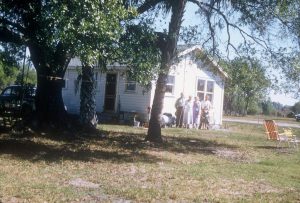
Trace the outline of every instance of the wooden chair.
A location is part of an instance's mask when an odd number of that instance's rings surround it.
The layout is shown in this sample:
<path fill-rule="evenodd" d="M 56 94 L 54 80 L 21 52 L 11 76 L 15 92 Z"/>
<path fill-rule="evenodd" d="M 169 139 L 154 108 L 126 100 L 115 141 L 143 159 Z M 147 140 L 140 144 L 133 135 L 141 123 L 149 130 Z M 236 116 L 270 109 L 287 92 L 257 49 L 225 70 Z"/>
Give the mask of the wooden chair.
<path fill-rule="evenodd" d="M 278 141 L 277 146 L 278 147 L 281 143 L 282 142 L 287 142 L 289 147 L 290 147 L 290 143 L 293 143 L 295 148 L 296 146 L 298 149 L 298 144 L 299 140 L 297 140 L 291 129 L 283 129 L 284 132 L 283 133 L 279 133 L 278 131 L 278 127 L 275 121 L 273 120 L 265 120 L 264 124 L 266 131 L 267 138 L 270 140 Z"/>
<path fill-rule="evenodd" d="M 291 143 L 295 149 L 296 147 L 298 150 L 298 144 L 300 141 L 300 140 L 297 140 L 297 138 L 295 134 L 293 132 L 291 128 L 285 129 L 284 127 L 283 131 L 285 132 L 282 133 L 282 137 L 283 135 L 284 137 L 285 135 L 289 148 Z"/>

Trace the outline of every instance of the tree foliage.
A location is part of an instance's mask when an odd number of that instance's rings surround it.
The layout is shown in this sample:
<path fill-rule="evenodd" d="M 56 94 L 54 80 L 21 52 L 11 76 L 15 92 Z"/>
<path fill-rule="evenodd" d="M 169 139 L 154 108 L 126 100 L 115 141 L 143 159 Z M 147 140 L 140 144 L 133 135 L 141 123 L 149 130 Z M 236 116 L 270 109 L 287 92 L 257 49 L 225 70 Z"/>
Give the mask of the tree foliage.
<path fill-rule="evenodd" d="M 292 111 L 296 114 L 299 114 L 300 112 L 300 102 L 295 103 L 292 107 Z"/>
<path fill-rule="evenodd" d="M 277 42 L 285 41 L 285 44 L 277 50 L 268 50 L 268 55 L 270 56 L 269 63 L 280 71 L 280 75 L 278 82 L 280 85 L 280 89 L 282 89 L 286 92 L 294 93 L 295 98 L 300 98 L 300 84 L 300 31 L 300 1 L 296 0 L 292 0 L 276 1 L 269 0 L 265 1 L 250 1 L 245 4 L 244 1 L 234 1 L 234 7 L 236 10 L 241 11 L 241 16 L 240 21 L 246 25 L 249 25 L 256 30 L 258 30 L 261 36 L 264 36 L 271 45 L 278 46 Z"/>
<path fill-rule="evenodd" d="M 159 72 L 160 60 L 160 51 L 157 45 L 157 37 L 155 33 L 151 27 L 144 22 L 137 24 L 131 24 L 126 27 L 126 32 L 122 36 L 120 40 L 120 56 L 121 62 L 127 65 L 126 74 L 131 80 L 137 81 L 141 85 L 148 87 L 151 82 L 156 78 Z"/>
<path fill-rule="evenodd" d="M 37 83 L 36 70 L 29 66 L 28 68 L 28 66 L 24 68 L 24 74 L 20 67 L 17 77 L 16 76 L 15 83 L 16 84 L 17 84 L 21 85 L 22 83 L 25 84 L 30 84 L 35 86 Z"/>
<path fill-rule="evenodd" d="M 10 85 L 14 84 L 15 81 L 19 71 L 19 66 L 16 60 L 7 53 L 9 52 L 1 51 L 0 54 L 0 90 L 1 90 L 7 86 Z"/>
<path fill-rule="evenodd" d="M 111 54 L 110 49 L 114 47 L 114 43 L 120 35 L 122 31 L 122 21 L 134 13 L 124 7 L 121 0 L 99 1 L 101 0 L 88 0 L 84 1 L 78 0 L 71 1 L 63 0 L 62 1 L 52 0 L 47 1 L 41 0 L 29 0 L 25 2 L 18 0 L 3 0 L 0 4 L 0 41 L 2 42 L 25 46 L 29 48 L 32 62 L 37 72 L 37 84 L 36 107 L 40 120 L 44 120 L 53 123 L 63 124 L 60 119 L 63 119 L 65 112 L 61 93 L 64 74 L 70 59 L 76 55 L 80 57 L 84 63 L 88 64 L 97 61 L 100 55 L 106 57 Z"/>
<path fill-rule="evenodd" d="M 267 88 L 270 86 L 270 82 L 266 76 L 265 71 L 266 70 L 260 63 L 257 59 L 241 57 L 238 57 L 228 63 L 226 70 L 230 78 L 226 81 L 225 88 L 225 101 L 224 110 L 229 113 L 233 112 L 244 115 L 248 113 L 249 107 L 253 104 L 257 103 L 265 98 Z"/>

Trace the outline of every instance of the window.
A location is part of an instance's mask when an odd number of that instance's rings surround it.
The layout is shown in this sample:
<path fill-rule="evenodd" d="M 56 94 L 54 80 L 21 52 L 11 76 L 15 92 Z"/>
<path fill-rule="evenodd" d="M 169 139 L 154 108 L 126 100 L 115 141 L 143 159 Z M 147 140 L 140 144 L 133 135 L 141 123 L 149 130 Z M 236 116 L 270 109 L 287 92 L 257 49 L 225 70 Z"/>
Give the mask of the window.
<path fill-rule="evenodd" d="M 132 92 L 132 93 L 136 92 L 136 82 L 131 80 L 126 80 L 125 83 L 125 92 Z"/>
<path fill-rule="evenodd" d="M 96 71 L 94 74 L 94 80 L 95 80 L 94 84 L 96 88 L 97 91 L 98 89 L 99 91 L 100 87 L 98 84 L 99 76 L 99 72 Z"/>
<path fill-rule="evenodd" d="M 198 96 L 200 101 L 204 100 L 205 96 L 208 95 L 209 97 L 209 99 L 212 103 L 213 101 L 214 87 L 214 83 L 213 81 L 209 81 L 201 79 L 198 79 L 197 86 L 197 96 Z"/>
<path fill-rule="evenodd" d="M 173 94 L 174 94 L 175 79 L 175 76 L 168 75 L 168 77 L 166 87 L 166 93 Z"/>
<path fill-rule="evenodd" d="M 7 88 L 7 90 L 6 88 L 2 94 L 2 96 L 10 96 L 11 95 L 11 91 L 12 89 L 11 88 Z"/>

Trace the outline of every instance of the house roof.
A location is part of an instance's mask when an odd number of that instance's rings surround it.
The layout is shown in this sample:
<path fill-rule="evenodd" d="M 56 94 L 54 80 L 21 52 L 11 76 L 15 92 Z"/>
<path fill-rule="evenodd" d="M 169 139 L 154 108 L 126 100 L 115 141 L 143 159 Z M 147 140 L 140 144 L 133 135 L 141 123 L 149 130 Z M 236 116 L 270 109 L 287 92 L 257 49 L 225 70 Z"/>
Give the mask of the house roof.
<path fill-rule="evenodd" d="M 204 52 L 201 47 L 200 45 L 178 45 L 177 49 L 178 51 L 178 57 L 181 57 L 191 53 L 195 51 Z M 228 75 L 218 63 L 210 57 L 208 56 L 206 56 L 208 60 L 216 69 L 223 77 L 228 78 Z M 74 57 L 76 58 L 72 58 L 68 66 L 71 67 L 81 66 L 81 63 L 78 57 Z M 108 66 L 106 67 L 110 69 L 117 68 L 122 68 L 126 67 L 126 65 L 115 62 L 115 63 L 106 65 Z"/>
<path fill-rule="evenodd" d="M 200 45 L 179 45 L 178 48 L 178 57 L 181 57 L 191 53 L 195 51 L 204 52 L 201 47 Z M 218 72 L 226 78 L 230 77 L 228 75 L 218 63 L 210 57 L 208 56 L 206 56 L 209 61 L 218 71 Z"/>

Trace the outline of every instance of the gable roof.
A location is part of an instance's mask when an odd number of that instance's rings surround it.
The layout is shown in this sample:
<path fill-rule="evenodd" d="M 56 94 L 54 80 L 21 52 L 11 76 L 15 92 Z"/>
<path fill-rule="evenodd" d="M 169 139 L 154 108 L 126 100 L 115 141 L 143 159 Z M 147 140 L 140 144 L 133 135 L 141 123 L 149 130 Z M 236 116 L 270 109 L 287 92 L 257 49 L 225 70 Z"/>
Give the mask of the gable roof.
<path fill-rule="evenodd" d="M 196 51 L 203 53 L 204 53 L 200 45 L 178 45 L 177 47 L 178 53 L 178 57 L 181 57 Z M 210 57 L 206 55 L 206 58 L 212 66 L 216 68 L 216 69 L 223 77 L 227 78 L 229 77 L 228 75 L 218 63 Z M 73 58 L 72 58 L 68 66 L 68 68 L 72 67 L 81 66 L 81 63 L 79 58 L 77 57 Z M 126 65 L 115 62 L 116 63 L 108 64 L 107 67 L 110 68 L 122 68 L 126 67 Z"/>
<path fill-rule="evenodd" d="M 201 47 L 200 45 L 178 45 L 178 57 L 181 57 L 191 53 L 195 51 L 198 51 L 202 53 L 204 52 Z M 220 74 L 226 78 L 230 77 L 228 75 L 218 63 L 210 57 L 206 55 L 207 60 L 215 67 Z"/>

